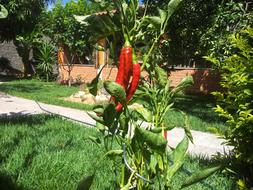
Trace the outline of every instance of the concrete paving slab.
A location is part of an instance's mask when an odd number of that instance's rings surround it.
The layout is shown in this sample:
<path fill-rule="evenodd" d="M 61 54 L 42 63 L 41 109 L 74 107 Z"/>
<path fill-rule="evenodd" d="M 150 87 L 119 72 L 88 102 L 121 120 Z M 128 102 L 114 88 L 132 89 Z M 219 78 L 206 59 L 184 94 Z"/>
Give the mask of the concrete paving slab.
<path fill-rule="evenodd" d="M 211 156 L 217 154 L 215 153 L 228 154 L 232 149 L 232 147 L 230 146 L 225 145 L 225 140 L 220 137 L 217 137 L 216 135 L 209 133 L 191 130 L 191 131 L 193 138 L 193 143 L 190 143 L 189 146 L 188 151 L 192 154 L 198 155 L 211 158 Z M 184 138 L 184 129 L 180 128 L 175 128 L 172 130 L 167 132 L 168 142 L 169 146 L 176 147 L 179 142 Z"/>
<path fill-rule="evenodd" d="M 43 111 L 38 107 L 34 101 L 29 100 L 21 98 L 14 97 L 3 93 L 0 93 L 0 116 L 10 116 L 21 115 L 34 114 L 43 113 Z"/>
<path fill-rule="evenodd" d="M 41 103 L 37 104 L 35 101 L 16 97 L 5 94 L 0 92 L 0 116 L 7 116 L 26 115 L 44 113 L 50 112 L 51 113 L 57 114 L 70 119 L 86 124 L 86 126 L 94 126 L 96 122 L 88 116 L 87 112 L 81 110 L 52 105 Z M 225 141 L 219 138 L 213 134 L 196 131 L 192 130 L 193 140 L 194 138 L 194 144 L 190 143 L 188 151 L 192 154 L 200 155 L 203 156 L 210 157 L 218 152 L 223 154 L 227 154 L 233 148 L 228 146 L 222 145 Z M 175 128 L 168 132 L 168 145 L 175 148 L 177 144 L 183 139 L 184 135 L 184 130 L 180 128 Z"/>
<path fill-rule="evenodd" d="M 86 112 L 81 110 L 52 105 L 47 104 L 38 102 L 37 104 L 35 101 L 17 97 L 11 96 L 6 94 L 0 93 L 0 116 L 6 116 L 25 115 L 29 115 L 34 114 L 45 113 L 50 112 L 54 114 L 60 115 L 67 118 L 75 120 L 82 123 L 86 123 L 88 125 L 95 125 L 96 122 L 91 118 L 89 116 Z"/>
<path fill-rule="evenodd" d="M 80 122 L 89 126 L 93 126 L 96 125 L 96 121 L 91 118 L 87 113 L 88 112 L 76 109 L 68 108 L 59 106 L 51 105 L 43 103 L 39 103 L 39 104 L 43 110 L 59 115 L 64 116 L 62 117 L 68 118 L 74 120 L 78 122 Z"/>

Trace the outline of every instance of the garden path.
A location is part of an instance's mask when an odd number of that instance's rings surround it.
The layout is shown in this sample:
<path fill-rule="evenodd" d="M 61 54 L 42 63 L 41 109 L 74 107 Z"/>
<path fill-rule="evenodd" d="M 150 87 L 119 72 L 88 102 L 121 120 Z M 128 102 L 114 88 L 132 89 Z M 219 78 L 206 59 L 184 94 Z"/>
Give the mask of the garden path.
<path fill-rule="evenodd" d="M 80 122 L 89 126 L 94 126 L 95 122 L 85 111 L 69 108 L 58 106 L 41 103 L 38 103 L 32 100 L 25 99 L 12 96 L 0 92 L 0 116 L 11 116 L 9 117 L 20 115 L 26 115 L 44 113 L 48 112 L 60 115 L 66 118 Z M 190 143 L 189 149 L 188 150 L 191 154 L 195 154 L 203 156 L 211 157 L 213 155 L 218 152 L 223 154 L 228 152 L 233 148 L 228 146 L 223 145 L 224 141 L 223 139 L 219 138 L 213 134 L 196 131 L 192 130 L 193 140 L 194 138 L 194 144 Z M 168 132 L 168 144 L 174 148 L 182 139 L 184 135 L 184 130 L 180 128 L 175 128 Z"/>

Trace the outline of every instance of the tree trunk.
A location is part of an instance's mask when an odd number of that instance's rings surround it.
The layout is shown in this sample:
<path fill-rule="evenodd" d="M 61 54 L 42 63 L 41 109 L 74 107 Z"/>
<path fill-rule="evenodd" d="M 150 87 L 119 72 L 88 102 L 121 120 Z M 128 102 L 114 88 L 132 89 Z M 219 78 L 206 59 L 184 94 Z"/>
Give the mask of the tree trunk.
<path fill-rule="evenodd" d="M 33 52 L 32 51 L 32 47 L 28 45 L 25 45 L 16 41 L 14 41 L 14 43 L 16 47 L 17 51 L 19 55 L 22 59 L 22 60 L 24 67 L 24 77 L 31 77 L 34 73 L 35 75 L 35 70 L 31 62 Z"/>
<path fill-rule="evenodd" d="M 71 81 L 71 77 L 72 79 L 71 74 L 71 69 L 69 67 L 68 74 L 68 85 L 70 88 L 72 84 Z"/>

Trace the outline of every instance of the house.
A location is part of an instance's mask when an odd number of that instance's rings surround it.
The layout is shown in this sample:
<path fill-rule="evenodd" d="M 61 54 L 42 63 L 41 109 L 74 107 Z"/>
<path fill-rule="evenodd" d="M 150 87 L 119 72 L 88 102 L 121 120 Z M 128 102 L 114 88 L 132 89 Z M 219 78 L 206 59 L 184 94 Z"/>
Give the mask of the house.
<path fill-rule="evenodd" d="M 210 68 L 200 68 L 194 65 L 190 67 L 182 66 L 175 67 L 169 71 L 168 76 L 168 80 L 171 80 L 171 86 L 173 87 L 177 86 L 182 79 L 186 76 L 192 75 L 194 81 L 194 85 L 187 90 L 192 93 L 202 93 L 207 94 L 213 91 L 221 90 L 220 84 L 219 86 L 220 77 L 219 72 L 215 71 Z M 101 75 L 101 79 L 106 80 L 115 80 L 117 73 L 117 67 L 112 65 L 113 60 L 112 62 L 109 58 L 109 51 L 104 51 L 94 50 L 92 61 L 88 62 L 91 64 L 79 64 L 81 63 L 74 64 L 71 68 L 71 77 L 74 82 L 78 82 L 81 81 L 87 83 L 91 81 L 99 72 L 102 67 L 106 64 L 103 70 Z M 66 69 L 69 65 L 69 59 L 67 54 L 67 49 L 60 47 L 58 53 L 59 75 L 61 81 L 65 81 L 69 79 L 69 72 L 70 70 Z M 106 43 L 105 39 L 100 39 L 97 43 L 102 47 L 106 48 Z M 104 16 L 108 14 L 107 12 L 100 12 L 95 14 L 95 16 Z M 148 75 L 144 72 L 141 73 L 144 76 Z M 113 14 L 117 11 L 113 10 Z M 78 16 L 75 17 L 78 19 Z"/>
<path fill-rule="evenodd" d="M 194 65 L 190 67 L 182 66 L 175 67 L 169 71 L 168 76 L 168 80 L 171 80 L 171 86 L 175 87 L 179 84 L 182 79 L 187 76 L 192 76 L 194 81 L 194 85 L 186 91 L 190 93 L 200 93 L 209 94 L 210 92 L 222 90 L 219 84 L 220 78 L 219 72 L 214 70 L 210 68 L 199 68 Z M 117 73 L 117 67 L 112 65 L 110 60 L 108 51 L 101 51 L 95 50 L 93 55 L 93 59 L 92 64 L 74 64 L 72 69 L 71 74 L 73 82 L 79 82 L 81 81 L 87 83 L 97 76 L 98 73 L 103 66 L 103 65 L 107 64 L 103 70 L 101 75 L 101 79 L 106 80 L 115 80 Z M 68 73 L 66 69 L 67 65 L 68 58 L 66 54 L 61 47 L 59 49 L 58 54 L 59 76 L 61 81 L 65 81 L 68 80 Z M 105 39 L 100 39 L 98 44 L 105 47 Z M 144 71 L 142 74 L 143 76 L 147 75 Z"/>
<path fill-rule="evenodd" d="M 189 75 L 193 76 L 194 82 L 194 86 L 187 90 L 192 93 L 200 93 L 209 94 L 210 92 L 220 90 L 221 88 L 219 84 L 220 76 L 218 72 L 209 68 L 199 68 L 194 65 L 188 67 L 182 66 L 174 67 L 168 75 L 172 86 L 176 86 L 184 77 Z M 115 80 L 117 72 L 117 67 L 111 65 L 111 61 L 109 58 L 109 51 L 94 51 L 93 56 L 93 60 L 88 63 L 82 64 L 80 63 L 74 64 L 71 72 L 72 74 L 72 78 L 74 82 L 90 82 L 94 78 L 95 78 L 101 67 L 106 63 L 109 63 L 105 67 L 102 72 L 101 78 L 105 80 Z M 11 42 L 0 44 L 1 53 L 0 57 L 1 66 L 4 66 L 3 62 L 5 59 L 8 60 L 11 66 L 8 72 L 15 74 L 17 70 L 19 75 L 23 70 L 23 65 L 21 57 L 18 54 L 15 45 Z M 58 59 L 59 77 L 61 81 L 66 81 L 68 78 L 68 73 L 66 68 L 68 59 L 67 53 L 67 49 L 60 47 L 58 49 Z M 105 40 L 101 39 L 98 43 L 102 46 L 105 46 Z M 3 67 L 0 72 L 4 71 Z M 142 74 L 145 75 L 145 73 Z"/>

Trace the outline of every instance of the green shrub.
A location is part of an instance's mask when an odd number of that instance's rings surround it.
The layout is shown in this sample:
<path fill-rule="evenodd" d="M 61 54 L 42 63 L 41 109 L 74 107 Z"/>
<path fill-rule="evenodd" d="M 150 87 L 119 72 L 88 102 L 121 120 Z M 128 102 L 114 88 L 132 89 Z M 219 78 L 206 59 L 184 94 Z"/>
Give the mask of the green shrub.
<path fill-rule="evenodd" d="M 221 85 L 225 88 L 225 92 L 214 92 L 218 100 L 218 104 L 215 109 L 221 116 L 225 117 L 228 125 L 228 128 L 225 134 L 228 144 L 234 146 L 233 155 L 239 163 L 242 163 L 248 171 L 243 171 L 248 174 L 249 179 L 253 177 L 253 150 L 251 146 L 253 143 L 253 28 L 249 28 L 238 33 L 230 37 L 231 44 L 233 48 L 233 53 L 226 57 L 224 55 L 224 62 L 220 62 L 218 58 L 207 58 L 210 60 L 221 69 L 222 77 Z"/>
<path fill-rule="evenodd" d="M 53 65 L 56 64 L 56 52 L 54 46 L 49 43 L 45 42 L 39 47 L 39 51 L 37 56 L 38 64 L 37 68 L 38 70 L 38 74 L 40 78 L 45 78 L 47 82 L 48 82 L 51 77 L 52 77 L 53 73 Z"/>

